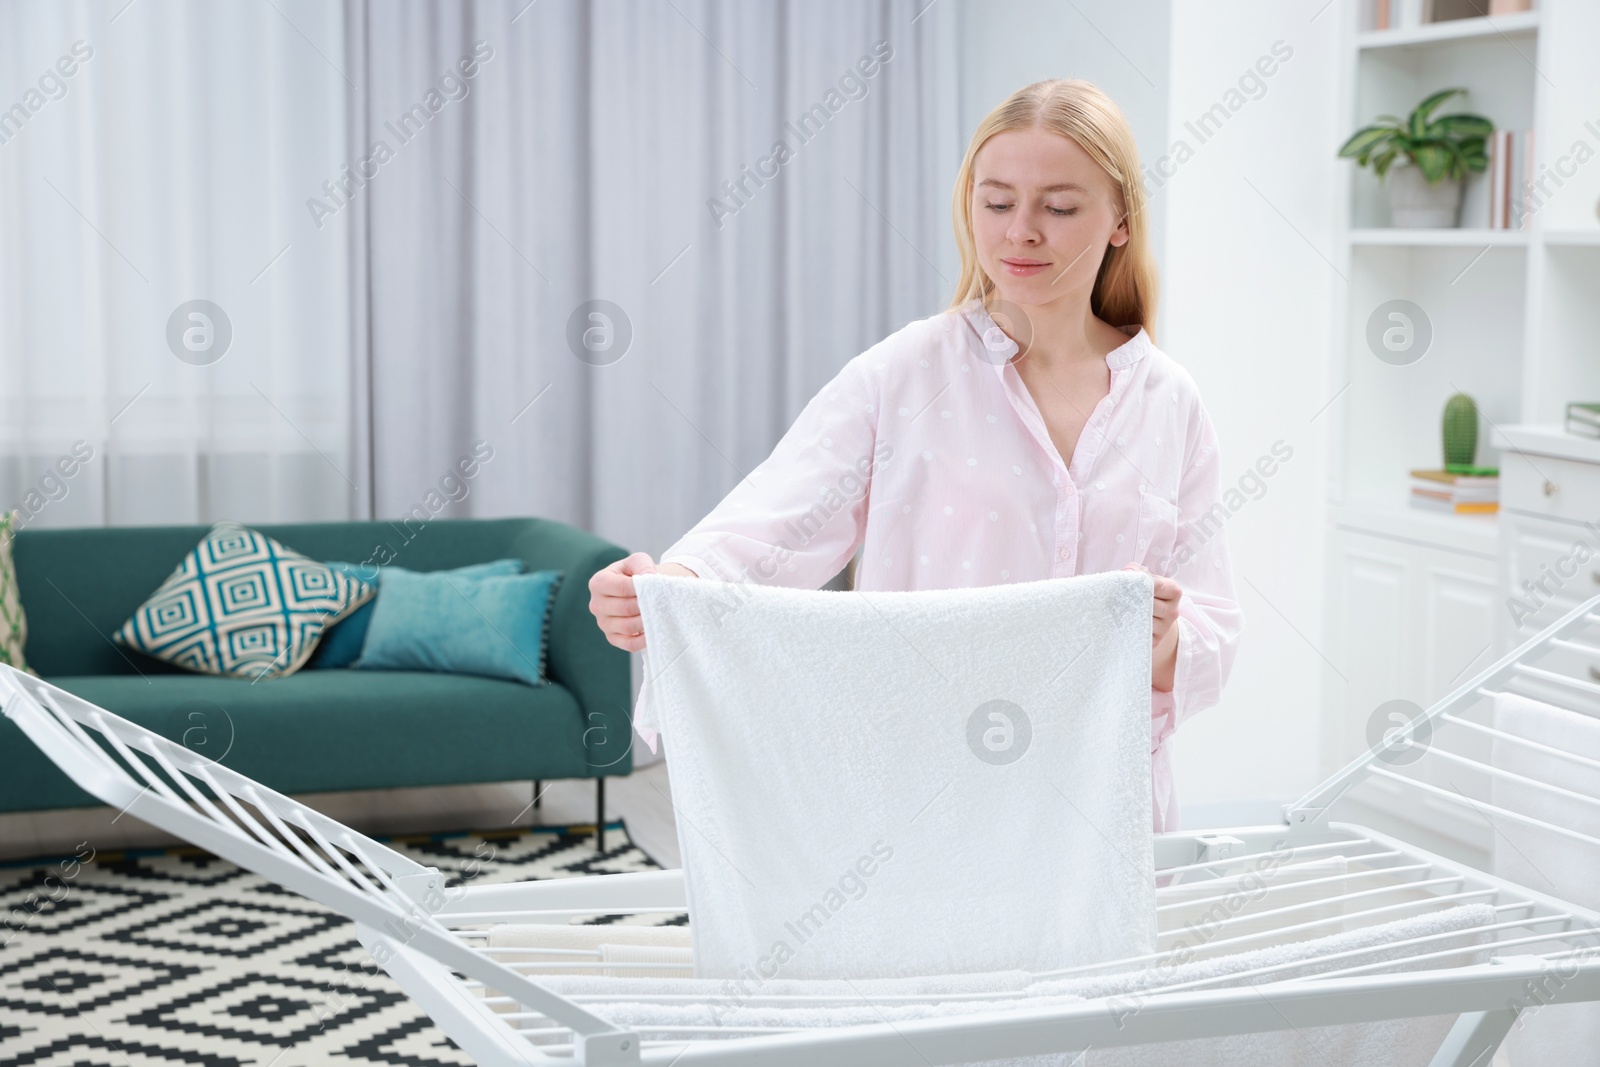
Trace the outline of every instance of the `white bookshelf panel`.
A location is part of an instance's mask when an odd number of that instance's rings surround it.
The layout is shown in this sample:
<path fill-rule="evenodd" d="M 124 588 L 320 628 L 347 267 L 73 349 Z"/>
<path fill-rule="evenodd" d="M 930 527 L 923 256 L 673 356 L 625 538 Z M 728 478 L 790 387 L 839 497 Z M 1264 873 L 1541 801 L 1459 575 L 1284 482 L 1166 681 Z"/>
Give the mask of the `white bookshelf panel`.
<path fill-rule="evenodd" d="M 1600 196 L 1600 67 L 1595 58 L 1596 42 L 1600 42 L 1600 4 L 1590 0 L 1568 0 L 1550 5 L 1548 33 L 1541 35 L 1537 74 L 1543 95 L 1538 147 L 1543 181 L 1539 189 L 1538 223 L 1543 229 L 1592 231 L 1600 227 L 1596 211 Z"/>
<path fill-rule="evenodd" d="M 1488 424 L 1519 422 L 1526 249 L 1506 248 L 1356 246 L 1350 252 L 1350 296 L 1346 326 L 1349 391 L 1343 404 L 1346 453 L 1344 496 L 1347 501 L 1385 507 L 1407 504 L 1410 468 L 1439 466 L 1442 462 L 1440 423 L 1445 400 L 1459 389 L 1473 396 Z M 1367 345 L 1367 322 L 1379 306 L 1395 298 L 1413 301 L 1425 312 L 1434 334 L 1426 354 L 1415 362 L 1400 367 L 1380 360 Z M 1497 457 L 1482 425 L 1477 461 L 1492 464 Z"/>
<path fill-rule="evenodd" d="M 1541 321 L 1537 384 L 1530 418 L 1537 423 L 1561 423 L 1568 401 L 1600 402 L 1600 245 L 1552 245 L 1545 247 L 1544 282 L 1539 300 Z"/>

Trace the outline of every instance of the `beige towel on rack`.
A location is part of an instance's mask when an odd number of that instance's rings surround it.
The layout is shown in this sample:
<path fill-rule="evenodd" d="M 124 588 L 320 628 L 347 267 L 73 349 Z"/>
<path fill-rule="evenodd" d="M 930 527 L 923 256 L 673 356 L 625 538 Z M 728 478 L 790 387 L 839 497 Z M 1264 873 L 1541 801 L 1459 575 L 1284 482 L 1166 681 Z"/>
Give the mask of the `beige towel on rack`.
<path fill-rule="evenodd" d="M 1581 907 L 1600 910 L 1600 848 L 1502 817 L 1496 818 L 1492 872 L 1533 891 L 1549 894 Z M 1526 1008 L 1506 1041 L 1512 1067 L 1536 1067 L 1593 1062 L 1600 1045 L 1600 1002 Z M 1500 731 L 1591 760 L 1600 760 L 1600 721 L 1584 713 L 1503 692 L 1494 698 L 1494 727 Z M 1494 805 L 1600 838 L 1600 807 L 1519 782 L 1496 778 L 1492 796 Z M 1600 771 L 1511 741 L 1495 739 L 1491 762 L 1500 769 L 1592 797 L 1600 797 Z"/>
<path fill-rule="evenodd" d="M 679 977 L 692 977 L 692 947 L 689 931 L 684 925 L 648 926 L 617 924 L 587 925 L 554 923 L 546 924 L 503 924 L 490 928 L 487 945 L 492 949 L 527 949 L 519 952 L 497 951 L 492 954 L 497 962 L 520 965 L 517 969 L 528 974 L 547 974 Z M 645 962 L 658 965 L 647 968 L 608 965 Z M 590 961 L 591 967 L 575 966 Z"/>
<path fill-rule="evenodd" d="M 614 1023 L 638 1029 L 642 1040 L 743 1037 L 742 1027 L 846 1026 L 1070 1005 L 1086 998 L 1117 997 L 1107 1006 L 1116 1011 L 1137 1011 L 1139 994 L 1153 983 L 1216 979 L 1212 988 L 1303 977 L 1357 964 L 1390 963 L 1394 972 L 1427 966 L 1403 961 L 1422 949 L 1393 947 L 1412 938 L 1438 936 L 1427 951 L 1481 944 L 1493 938 L 1482 930 L 1496 920 L 1493 906 L 1472 903 L 1328 935 L 1154 970 L 1138 968 L 1098 976 L 1027 981 L 1029 976 L 1016 973 L 851 981 L 772 981 L 759 988 L 703 979 L 673 980 L 555 976 L 540 981 L 564 995 L 629 995 L 639 999 L 598 1003 L 595 1011 Z M 1060 1053 L 987 1061 L 970 1067 L 1220 1067 L 1355 1067 L 1425 1067 L 1455 1019 L 1453 1015 L 1088 1051 L 1088 1055 Z M 799 995 L 830 998 L 825 1004 L 785 1003 L 781 998 Z M 973 999 L 941 1000 L 931 993 L 974 993 Z M 1233 977 L 1264 967 L 1279 968 L 1269 976 Z M 1487 950 L 1458 958 L 1459 964 L 1482 962 Z"/>
<path fill-rule="evenodd" d="M 1155 927 L 1149 743 L 1151 577 L 1124 571 L 981 588 L 875 593 L 800 590 L 650 574 L 635 579 L 647 645 L 636 723 L 666 737 L 697 975 L 703 978 L 856 978 L 1060 968 L 1136 955 L 1153 948 Z"/>

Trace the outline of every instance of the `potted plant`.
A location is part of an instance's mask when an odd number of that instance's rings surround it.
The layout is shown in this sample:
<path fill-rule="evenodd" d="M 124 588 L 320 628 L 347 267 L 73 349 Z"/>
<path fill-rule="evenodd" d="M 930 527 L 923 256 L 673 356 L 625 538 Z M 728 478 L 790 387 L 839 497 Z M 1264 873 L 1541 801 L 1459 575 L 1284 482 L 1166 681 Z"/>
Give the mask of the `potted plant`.
<path fill-rule="evenodd" d="M 1360 166 L 1371 166 L 1380 179 L 1387 179 L 1391 205 L 1391 224 L 1396 227 L 1436 228 L 1457 226 L 1463 181 L 1469 172 L 1483 172 L 1487 167 L 1486 138 L 1495 130 L 1492 121 L 1475 114 L 1432 115 L 1444 101 L 1467 91 L 1459 87 L 1437 91 L 1420 102 L 1405 120 L 1386 114 L 1353 134 L 1338 151 L 1339 158 L 1355 158 Z"/>

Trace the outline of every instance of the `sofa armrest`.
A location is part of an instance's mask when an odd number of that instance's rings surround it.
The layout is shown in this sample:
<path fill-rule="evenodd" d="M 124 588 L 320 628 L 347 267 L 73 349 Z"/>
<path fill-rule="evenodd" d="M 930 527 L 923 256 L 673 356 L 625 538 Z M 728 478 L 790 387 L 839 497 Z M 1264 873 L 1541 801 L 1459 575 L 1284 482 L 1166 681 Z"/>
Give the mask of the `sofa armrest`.
<path fill-rule="evenodd" d="M 531 519 L 518 537 L 515 550 L 531 569 L 556 569 L 564 572 L 551 613 L 546 664 L 550 679 L 575 694 L 584 716 L 585 761 L 595 777 L 628 774 L 632 768 L 632 709 L 631 656 L 608 642 L 589 610 L 589 577 L 629 553 L 625 549 L 577 528 L 549 520 Z"/>

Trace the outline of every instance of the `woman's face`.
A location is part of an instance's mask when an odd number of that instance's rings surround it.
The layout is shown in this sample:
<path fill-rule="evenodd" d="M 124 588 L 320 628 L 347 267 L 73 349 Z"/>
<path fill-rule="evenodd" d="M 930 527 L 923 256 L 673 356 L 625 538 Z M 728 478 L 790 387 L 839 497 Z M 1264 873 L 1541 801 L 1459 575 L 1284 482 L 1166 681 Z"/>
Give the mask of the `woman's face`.
<path fill-rule="evenodd" d="M 988 139 L 974 158 L 972 215 L 975 244 L 980 266 L 994 282 L 1002 298 L 1018 305 L 1044 305 L 1063 299 L 1087 301 L 1107 247 L 1128 241 L 1127 223 L 1121 216 L 1119 192 L 1109 176 L 1075 141 L 1041 128 L 1007 130 Z"/>

